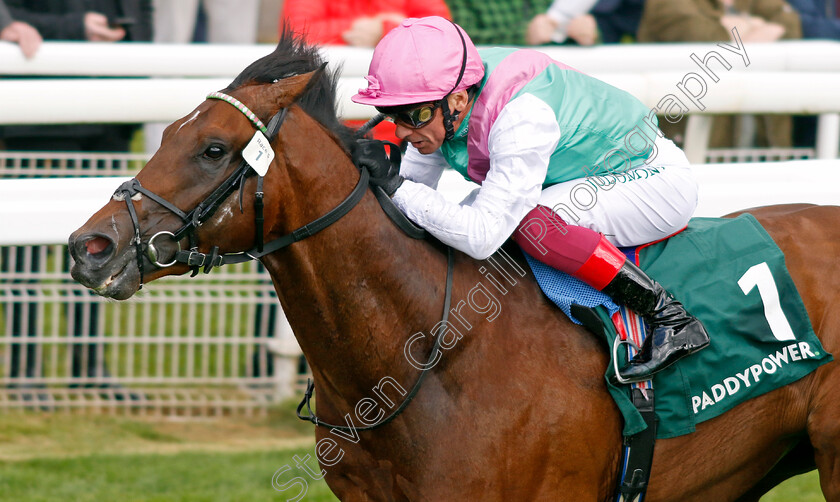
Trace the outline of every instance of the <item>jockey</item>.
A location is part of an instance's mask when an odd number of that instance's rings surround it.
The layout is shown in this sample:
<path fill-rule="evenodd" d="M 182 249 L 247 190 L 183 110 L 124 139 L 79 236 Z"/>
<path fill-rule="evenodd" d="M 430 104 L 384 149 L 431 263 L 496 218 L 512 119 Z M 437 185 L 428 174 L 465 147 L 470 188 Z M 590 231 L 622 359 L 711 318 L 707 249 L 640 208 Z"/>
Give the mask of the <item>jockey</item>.
<path fill-rule="evenodd" d="M 509 48 L 476 49 L 466 33 L 451 21 L 438 17 L 405 20 L 376 45 L 367 78 L 368 86 L 351 98 L 354 102 L 373 106 L 396 123 L 396 136 L 409 144 L 400 168 L 389 165 L 381 143 L 361 139 L 352 152 L 355 163 L 371 170 L 371 177 L 409 218 L 444 243 L 481 260 L 489 257 L 511 236 L 531 257 L 584 281 L 639 314 L 652 329 L 640 352 L 619 371 L 622 382 L 640 381 L 710 343 L 705 328 L 670 293 L 624 257 L 616 247 L 637 245 L 665 238 L 685 227 L 697 204 L 697 186 L 684 153 L 660 132 L 655 115 L 634 97 L 533 50 Z M 459 204 L 451 202 L 435 190 L 445 167 L 451 167 L 480 186 Z"/>

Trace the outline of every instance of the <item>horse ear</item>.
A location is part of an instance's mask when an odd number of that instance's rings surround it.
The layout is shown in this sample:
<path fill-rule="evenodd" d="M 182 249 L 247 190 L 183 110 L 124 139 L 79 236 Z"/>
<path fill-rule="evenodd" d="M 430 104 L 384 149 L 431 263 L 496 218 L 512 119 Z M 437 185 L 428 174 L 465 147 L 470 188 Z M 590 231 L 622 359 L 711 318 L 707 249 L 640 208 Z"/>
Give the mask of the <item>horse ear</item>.
<path fill-rule="evenodd" d="M 310 72 L 285 78 L 274 83 L 267 87 L 264 92 L 266 93 L 259 102 L 268 104 L 271 109 L 267 110 L 265 116 L 270 116 L 276 113 L 281 109 L 289 106 L 305 93 L 320 80 L 326 68 L 327 63 L 323 63 L 318 69 Z"/>

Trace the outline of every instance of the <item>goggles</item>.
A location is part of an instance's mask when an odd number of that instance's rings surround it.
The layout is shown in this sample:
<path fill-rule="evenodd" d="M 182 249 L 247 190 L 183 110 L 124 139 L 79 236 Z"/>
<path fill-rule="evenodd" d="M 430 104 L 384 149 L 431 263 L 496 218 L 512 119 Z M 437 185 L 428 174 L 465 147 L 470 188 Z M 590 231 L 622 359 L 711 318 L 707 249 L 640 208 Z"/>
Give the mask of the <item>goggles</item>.
<path fill-rule="evenodd" d="M 399 122 L 411 128 L 415 129 L 422 128 L 432 121 L 436 110 L 441 104 L 440 100 L 435 102 L 422 105 L 407 110 L 397 111 L 392 111 L 383 112 L 387 118 L 393 122 Z"/>

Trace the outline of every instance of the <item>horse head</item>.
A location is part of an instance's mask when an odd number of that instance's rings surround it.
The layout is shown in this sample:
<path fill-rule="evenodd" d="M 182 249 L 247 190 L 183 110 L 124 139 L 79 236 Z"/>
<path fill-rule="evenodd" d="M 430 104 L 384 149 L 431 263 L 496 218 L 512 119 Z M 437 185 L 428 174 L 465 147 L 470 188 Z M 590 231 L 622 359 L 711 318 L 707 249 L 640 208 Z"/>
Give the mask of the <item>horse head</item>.
<path fill-rule="evenodd" d="M 247 67 L 226 89 L 212 94 L 191 112 L 166 128 L 160 148 L 136 177 L 118 188 L 109 202 L 69 237 L 69 248 L 74 261 L 71 277 L 103 296 L 122 300 L 130 297 L 146 282 L 204 267 L 205 271 L 220 263 L 218 256 L 261 248 L 264 241 L 318 217 L 319 203 L 310 200 L 304 205 L 291 204 L 300 192 L 311 193 L 327 183 L 318 170 L 342 163 L 348 171 L 352 166 L 345 150 L 351 134 L 335 119 L 335 76 L 326 71 L 315 48 L 305 46 L 286 32 L 274 52 Z M 276 153 L 260 176 L 243 158 L 243 150 L 261 134 L 271 149 L 254 155 Z M 330 153 L 330 162 L 317 162 L 293 152 L 313 150 L 299 147 L 319 135 L 328 139 L 315 150 Z M 306 172 L 285 169 L 290 164 L 316 166 Z M 287 153 L 283 144 L 298 143 Z M 285 129 L 294 130 L 294 134 L 282 134 Z"/>

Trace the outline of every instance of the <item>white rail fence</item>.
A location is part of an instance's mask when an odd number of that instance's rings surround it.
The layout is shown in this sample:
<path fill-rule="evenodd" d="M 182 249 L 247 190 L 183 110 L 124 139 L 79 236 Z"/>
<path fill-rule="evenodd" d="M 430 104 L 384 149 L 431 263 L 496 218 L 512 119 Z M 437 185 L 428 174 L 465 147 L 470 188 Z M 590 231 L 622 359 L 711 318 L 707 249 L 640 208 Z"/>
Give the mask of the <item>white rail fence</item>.
<path fill-rule="evenodd" d="M 80 76 L 233 77 L 252 62 L 272 52 L 275 46 L 266 44 L 248 45 L 199 44 L 182 45 L 138 43 L 108 44 L 92 44 L 81 42 L 45 42 L 33 60 L 25 59 L 16 45 L 0 41 L 0 74 L 11 75 Z M 697 66 L 691 59 L 692 53 L 702 60 L 713 50 L 730 61 L 740 58 L 735 52 L 737 45 L 729 43 L 730 50 L 713 43 L 674 43 L 670 44 L 625 44 L 588 47 L 558 46 L 534 47 L 554 58 L 587 73 L 602 72 L 634 73 L 641 71 L 697 71 Z M 840 72 L 840 43 L 833 41 L 782 41 L 769 44 L 747 44 L 740 51 L 746 55 L 751 65 L 733 65 L 733 71 L 808 72 Z M 367 72 L 373 49 L 338 46 L 326 46 L 321 49 L 324 59 L 332 65 L 341 65 L 345 76 L 364 76 Z"/>
<path fill-rule="evenodd" d="M 576 48 L 540 48 L 552 56 L 627 91 L 639 98 L 646 106 L 663 111 L 678 102 L 682 105 L 678 115 L 690 115 L 685 150 L 693 162 L 705 162 L 711 123 L 709 113 L 790 113 L 819 115 L 816 158 L 836 158 L 840 144 L 840 80 L 840 42 L 818 41 L 796 41 L 742 46 L 723 44 L 645 44 Z M 147 44 L 96 44 L 47 42 L 34 60 L 25 60 L 15 46 L 0 42 L 0 76 L 99 76 L 124 78 L 34 80 L 17 78 L 0 80 L 0 124 L 107 122 L 171 122 L 192 110 L 208 92 L 225 87 L 247 64 L 272 51 L 272 46 L 178 45 Z M 369 118 L 375 110 L 350 102 L 349 97 L 366 84 L 364 80 L 372 50 L 343 47 L 322 48 L 326 60 L 343 71 L 339 84 L 339 107 L 344 118 Z"/>
<path fill-rule="evenodd" d="M 121 180 L 116 178 L 67 179 L 62 177 L 131 175 L 145 163 L 146 155 L 0 153 L 1 177 L 16 178 L 0 180 L 0 359 L 0 410 L 35 408 L 71 411 L 96 409 L 110 412 L 191 417 L 260 412 L 300 387 L 305 364 L 266 275 L 255 263 L 240 265 L 195 278 L 167 278 L 145 287 L 138 298 L 122 303 L 104 301 L 70 280 L 66 237 L 104 203 Z M 0 124 L 172 121 L 190 112 L 208 92 L 225 87 L 244 66 L 272 50 L 271 46 L 239 46 L 46 43 L 35 60 L 24 60 L 16 47 L 0 42 L 0 76 L 101 76 L 117 78 L 28 80 L 15 78 L 0 79 Z M 747 67 L 733 54 L 709 44 L 549 49 L 553 57 L 628 90 L 652 108 L 668 96 L 682 96 L 676 86 L 684 80 L 708 113 L 811 113 L 820 115 L 819 158 L 836 158 L 840 107 L 840 44 L 831 42 L 793 42 L 746 47 L 751 64 Z M 782 202 L 839 203 L 840 168 L 835 160 L 698 166 L 702 192 L 699 215 L 720 215 L 743 207 Z M 363 85 L 371 51 L 361 49 L 325 47 L 326 59 L 345 68 L 339 87 L 342 116 L 367 119 L 374 110 L 349 103 L 349 95 Z M 689 56 L 703 57 L 715 49 L 731 63 L 731 71 L 714 65 L 720 82 L 706 81 L 706 93 L 685 75 L 703 73 Z M 703 138 L 709 125 L 692 105 L 692 137 Z M 466 189 L 457 176 L 448 172 L 444 184 L 454 198 Z M 707 158 L 703 141 L 686 147 L 695 158 Z"/>
<path fill-rule="evenodd" d="M 700 197 L 696 216 L 718 216 L 744 208 L 762 205 L 802 202 L 820 204 L 840 204 L 840 159 L 728 164 L 711 164 L 697 165 L 693 168 L 700 187 Z M 50 245 L 64 243 L 72 232 L 108 201 L 115 188 L 128 178 L 121 177 L 94 177 L 96 178 L 14 179 L 0 180 L 0 246 L 17 245 Z M 443 174 L 439 189 L 448 198 L 459 201 L 474 186 L 452 170 Z M 251 271 L 243 272 L 236 268 L 222 267 L 232 271 L 219 279 L 252 279 Z M 41 278 L 56 279 L 59 268 L 54 268 L 53 272 Z M 210 280 L 201 275 L 190 281 Z M 28 277 L 10 276 L 14 279 L 28 279 Z"/>

